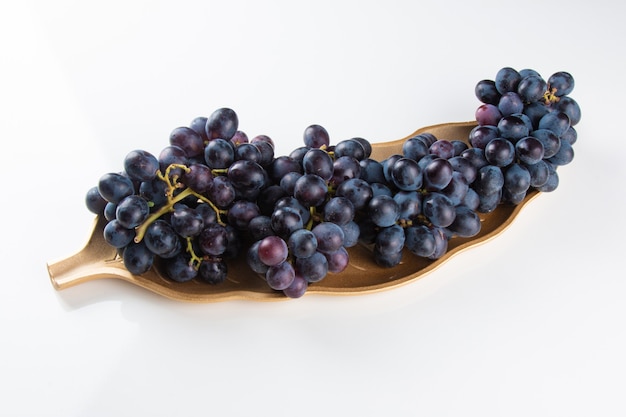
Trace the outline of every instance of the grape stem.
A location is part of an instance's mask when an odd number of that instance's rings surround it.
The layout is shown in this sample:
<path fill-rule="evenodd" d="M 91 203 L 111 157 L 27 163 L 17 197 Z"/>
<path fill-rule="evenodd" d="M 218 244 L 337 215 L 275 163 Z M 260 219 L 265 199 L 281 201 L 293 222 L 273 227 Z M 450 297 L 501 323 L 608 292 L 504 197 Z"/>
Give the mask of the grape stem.
<path fill-rule="evenodd" d="M 191 258 L 189 261 L 189 265 L 192 266 L 196 270 L 198 270 L 200 266 L 204 259 L 196 254 L 193 248 L 192 242 L 192 238 L 187 236 L 186 240 L 187 242 L 186 251 L 190 254 Z"/>
<path fill-rule="evenodd" d="M 142 242 L 148 227 L 162 216 L 173 210 L 175 204 L 190 196 L 194 196 L 210 206 L 215 211 L 217 218 L 217 223 L 225 227 L 225 223 L 220 216 L 227 214 L 227 210 L 221 210 L 208 198 L 188 187 L 183 190 L 179 193 L 175 195 L 175 191 L 184 187 L 184 185 L 178 181 L 178 175 L 171 175 L 171 170 L 179 168 L 186 172 L 191 172 L 187 166 L 179 164 L 170 164 L 166 169 L 164 174 L 159 171 L 156 176 L 167 184 L 166 196 L 168 200 L 166 204 L 153 213 L 148 216 L 144 222 L 135 229 L 136 234 L 134 240 L 137 243 Z"/>
<path fill-rule="evenodd" d="M 546 105 L 548 105 L 560 101 L 560 99 L 556 94 L 557 90 L 556 88 L 552 88 L 552 89 L 546 91 L 543 96 Z"/>

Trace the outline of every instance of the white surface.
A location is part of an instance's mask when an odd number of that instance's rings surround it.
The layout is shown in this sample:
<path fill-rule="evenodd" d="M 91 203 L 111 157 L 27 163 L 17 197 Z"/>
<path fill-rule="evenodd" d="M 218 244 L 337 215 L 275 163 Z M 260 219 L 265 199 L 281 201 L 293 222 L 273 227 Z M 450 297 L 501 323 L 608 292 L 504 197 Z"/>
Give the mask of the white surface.
<path fill-rule="evenodd" d="M 1 153 L 4 190 L 1 204 L 3 285 L 0 294 L 0 416 L 343 415 L 376 416 L 625 416 L 626 368 L 624 242 L 624 96 L 624 52 L 618 45 L 625 37 L 623 4 L 615 1 L 434 1 L 360 1 L 270 2 L 212 1 L 4 2 L 0 7 L 0 118 L 3 146 Z M 292 302 L 269 303 L 239 302 L 193 305 L 170 301 L 122 282 L 103 280 L 56 292 L 50 284 L 45 264 L 76 252 L 84 243 L 92 218 L 83 205 L 84 192 L 105 172 L 119 170 L 125 153 L 139 147 L 156 153 L 166 144 L 169 131 L 221 106 L 233 107 L 248 135 L 267 134 L 275 140 L 281 155 L 300 145 L 303 128 L 312 123 L 324 124 L 334 141 L 356 135 L 380 142 L 404 137 L 419 127 L 443 122 L 471 120 L 478 104 L 472 92 L 477 80 L 491 78 L 502 67 L 534 68 L 546 76 L 558 70 L 569 70 L 578 82 L 573 94 L 583 109 L 574 164 L 561 168 L 561 187 L 531 203 L 506 232 L 493 241 L 457 256 L 424 279 L 389 292 L 357 297 L 308 296 Z"/>

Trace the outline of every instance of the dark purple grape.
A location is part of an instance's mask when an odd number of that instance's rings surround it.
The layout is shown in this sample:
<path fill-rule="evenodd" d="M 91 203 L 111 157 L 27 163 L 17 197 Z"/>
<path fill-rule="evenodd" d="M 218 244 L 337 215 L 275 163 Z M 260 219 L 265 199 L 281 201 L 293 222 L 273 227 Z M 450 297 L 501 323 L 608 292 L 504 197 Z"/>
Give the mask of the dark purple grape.
<path fill-rule="evenodd" d="M 143 198 L 137 195 L 130 195 L 125 198 L 117 205 L 116 212 L 116 218 L 120 224 L 128 229 L 133 229 L 137 227 L 142 223 L 143 223 L 148 216 L 150 211 L 147 201 Z"/>
<path fill-rule="evenodd" d="M 135 232 L 134 229 L 129 229 L 123 226 L 115 219 L 113 219 L 106 224 L 103 230 L 104 240 L 110 245 L 116 248 L 123 248 L 132 242 L 135 236 Z"/>
<path fill-rule="evenodd" d="M 495 81 L 491 80 L 481 80 L 476 84 L 475 89 L 475 94 L 479 101 L 483 103 L 488 104 L 497 105 L 500 95 L 495 85 Z"/>
<path fill-rule="evenodd" d="M 530 186 L 531 181 L 531 177 L 530 173 L 527 168 L 520 164 L 515 163 L 508 167 L 504 172 L 504 188 L 513 194 L 517 194 L 526 193 Z"/>
<path fill-rule="evenodd" d="M 326 253 L 334 252 L 344 245 L 344 234 L 342 229 L 336 224 L 329 222 L 322 222 L 317 225 L 311 230 L 317 240 L 317 249 L 319 252 Z"/>
<path fill-rule="evenodd" d="M 485 157 L 490 164 L 500 167 L 505 167 L 511 164 L 515 158 L 516 154 L 514 145 L 509 140 L 502 138 L 496 138 L 488 143 L 485 149 Z"/>
<path fill-rule="evenodd" d="M 93 213 L 99 215 L 103 215 L 106 207 L 108 203 L 101 195 L 96 185 L 88 190 L 85 197 L 85 203 L 88 210 Z"/>
<path fill-rule="evenodd" d="M 329 135 L 325 128 L 316 124 L 314 124 L 307 127 L 304 132 L 303 138 L 305 146 L 309 148 L 317 148 L 328 147 L 330 143 Z"/>
<path fill-rule="evenodd" d="M 405 229 L 405 247 L 414 254 L 421 257 L 431 257 L 434 253 L 436 244 L 434 236 L 431 229 L 424 225 L 420 225 L 414 226 Z"/>
<path fill-rule="evenodd" d="M 451 225 L 447 228 L 455 235 L 461 237 L 472 237 L 478 234 L 481 229 L 481 222 L 479 216 L 471 209 L 465 206 L 461 205 L 455 208 L 456 213 L 455 218 Z"/>
<path fill-rule="evenodd" d="M 134 194 L 134 184 L 129 178 L 118 173 L 106 173 L 99 180 L 97 188 L 99 193 L 107 202 L 111 202 L 117 204 L 126 197 Z"/>
<path fill-rule="evenodd" d="M 204 150 L 204 141 L 201 135 L 189 127 L 178 127 L 171 132 L 169 140 L 170 145 L 176 146 L 184 150 L 185 154 L 189 158 L 201 156 Z"/>
<path fill-rule="evenodd" d="M 252 237 L 256 241 L 261 240 L 265 237 L 275 235 L 271 225 L 271 218 L 265 215 L 260 215 L 252 219 L 251 219 L 248 225 L 248 231 Z"/>
<path fill-rule="evenodd" d="M 326 203 L 323 210 L 323 215 L 324 221 L 334 223 L 341 226 L 353 220 L 355 215 L 355 208 L 351 201 L 347 198 L 340 196 L 335 196 Z"/>
<path fill-rule="evenodd" d="M 264 167 L 268 167 L 272 163 L 274 159 L 274 147 L 270 143 L 266 141 L 259 140 L 251 143 L 258 149 L 260 153 L 260 158 L 258 164 Z"/>
<path fill-rule="evenodd" d="M 328 262 L 325 256 L 320 252 L 315 252 L 312 256 L 305 258 L 296 258 L 295 265 L 295 271 L 297 276 L 300 276 L 310 283 L 319 282 L 328 274 Z"/>
<path fill-rule="evenodd" d="M 203 164 L 196 163 L 189 165 L 189 171 L 183 173 L 181 180 L 181 182 L 196 192 L 203 194 L 207 192 L 211 186 L 214 178 L 210 168 Z"/>
<path fill-rule="evenodd" d="M 301 229 L 293 232 L 288 238 L 287 245 L 290 252 L 297 258 L 304 258 L 312 256 L 317 250 L 317 237 L 309 230 L 305 229 Z"/>
<path fill-rule="evenodd" d="M 279 183 L 284 176 L 290 173 L 297 173 L 302 174 L 303 170 L 302 165 L 290 156 L 279 156 L 274 159 L 270 165 L 267 170 L 270 177 L 275 183 Z"/>
<path fill-rule="evenodd" d="M 181 244 L 178 236 L 169 223 L 164 220 L 160 219 L 152 223 L 147 227 L 143 241 L 148 249 L 153 253 L 162 257 L 165 256 L 170 256 L 175 253 L 180 249 Z"/>
<path fill-rule="evenodd" d="M 438 193 L 432 193 L 426 196 L 425 196 L 422 202 L 422 209 L 423 213 L 434 226 L 441 227 L 448 227 L 454 220 L 456 212 L 454 203 L 449 198 L 442 194 Z"/>
<path fill-rule="evenodd" d="M 515 69 L 508 67 L 504 67 L 497 72 L 495 79 L 495 86 L 497 90 L 501 95 L 507 92 L 517 91 L 518 86 L 521 79 L 521 75 Z"/>
<path fill-rule="evenodd" d="M 388 227 L 394 224 L 399 220 L 400 210 L 398 203 L 390 196 L 384 195 L 378 195 L 370 199 L 367 208 L 367 212 L 373 223 L 380 227 Z"/>
<path fill-rule="evenodd" d="M 544 155 L 544 149 L 543 145 L 539 140 L 532 136 L 528 136 L 528 137 L 520 139 L 515 145 L 516 154 L 520 161 L 526 164 L 531 165 L 536 163 L 543 159 Z"/>
<path fill-rule="evenodd" d="M 266 182 L 267 174 L 263 167 L 257 163 L 245 160 L 240 160 L 234 162 L 228 169 L 227 177 L 235 188 L 248 189 L 256 190 L 261 189 Z"/>
<path fill-rule="evenodd" d="M 383 167 L 381 163 L 373 159 L 369 158 L 366 158 L 358 162 L 361 166 L 360 173 L 360 179 L 361 179 L 369 183 L 380 182 L 385 182 L 385 179 L 383 171 Z"/>
<path fill-rule="evenodd" d="M 423 182 L 426 189 L 433 191 L 441 190 L 448 185 L 452 178 L 453 171 L 452 166 L 448 160 L 440 158 L 435 158 L 429 163 L 425 167 L 423 171 Z"/>
<path fill-rule="evenodd" d="M 567 114 L 563 112 L 559 111 L 556 111 L 545 114 L 540 120 L 538 126 L 539 129 L 546 129 L 552 131 L 555 135 L 559 137 L 568 130 L 571 124 L 570 120 Z"/>
<path fill-rule="evenodd" d="M 512 115 L 509 115 L 502 118 L 497 124 L 498 130 L 500 134 L 500 137 L 508 139 L 514 142 L 520 139 L 529 135 L 529 129 L 527 125 L 524 120 L 520 117 Z"/>
<path fill-rule="evenodd" d="M 545 80 L 540 76 L 535 74 L 531 74 L 521 79 L 518 85 L 517 92 L 523 99 L 527 103 L 538 102 L 542 99 L 544 95 L 547 90 L 547 84 Z"/>
<path fill-rule="evenodd" d="M 260 210 L 257 204 L 251 201 L 242 200 L 238 200 L 228 209 L 228 220 L 229 224 L 239 230 L 247 230 L 249 222 L 254 218 L 260 215 Z"/>
<path fill-rule="evenodd" d="M 341 141 L 334 146 L 334 154 L 336 159 L 343 156 L 349 156 L 359 161 L 360 161 L 366 158 L 366 152 L 361 142 L 357 140 L 353 139 L 350 139 Z"/>
<path fill-rule="evenodd" d="M 227 263 L 221 260 L 217 259 L 210 259 L 202 262 L 198 269 L 198 276 L 202 281 L 211 285 L 215 285 L 223 283 L 227 277 L 228 268 Z"/>
<path fill-rule="evenodd" d="M 135 150 L 128 153 L 124 159 L 124 169 L 126 173 L 131 179 L 141 181 L 149 181 L 155 178 L 160 167 L 159 162 L 155 156 L 144 150 Z"/>
<path fill-rule="evenodd" d="M 197 210 L 187 207 L 181 207 L 175 209 L 171 214 L 170 219 L 170 223 L 175 232 L 179 235 L 184 238 L 197 236 L 205 227 L 203 216 Z"/>
<path fill-rule="evenodd" d="M 122 254 L 123 262 L 125 267 L 131 274 L 140 275 L 148 271 L 152 267 L 154 260 L 154 254 L 147 247 L 144 241 L 137 243 L 131 241 L 128 246 L 125 247 Z"/>
<path fill-rule="evenodd" d="M 366 207 L 373 195 L 372 187 L 364 179 L 350 179 L 341 183 L 338 187 L 335 195 L 339 197 L 345 197 L 351 202 L 355 210 L 360 210 Z"/>
<path fill-rule="evenodd" d="M 181 253 L 165 262 L 165 270 L 168 277 L 173 281 L 181 283 L 190 281 L 198 275 L 198 271 L 192 263 L 187 255 Z"/>
<path fill-rule="evenodd" d="M 392 255 L 399 252 L 404 248 L 405 238 L 405 233 L 403 228 L 398 225 L 392 225 L 392 226 L 381 229 L 377 235 L 375 241 L 375 249 L 379 254 L 387 256 L 388 255 Z"/>
<path fill-rule="evenodd" d="M 226 108 L 221 108 L 216 110 L 208 117 L 205 128 L 207 139 L 211 141 L 218 138 L 226 140 L 230 140 L 234 136 L 237 131 L 238 125 L 238 118 L 236 114 L 232 109 Z"/>
<path fill-rule="evenodd" d="M 215 256 L 220 256 L 224 253 L 228 244 L 228 234 L 225 227 L 217 223 L 207 224 L 198 236 L 197 241 L 201 251 L 206 255 Z"/>
<path fill-rule="evenodd" d="M 500 100 L 498 104 L 498 108 L 502 116 L 506 116 L 522 112 L 524 108 L 524 103 L 521 97 L 515 92 L 507 92 L 501 96 Z"/>
<path fill-rule="evenodd" d="M 286 242 L 281 238 L 277 236 L 269 236 L 260 241 L 257 249 L 259 260 L 268 266 L 274 266 L 283 263 L 287 259 L 288 253 L 288 248 Z"/>
<path fill-rule="evenodd" d="M 238 129 L 230 140 L 231 142 L 232 143 L 238 147 L 240 145 L 247 143 L 249 143 L 249 139 L 246 133 Z"/>
<path fill-rule="evenodd" d="M 328 272 L 335 273 L 339 273 L 345 270 L 349 264 L 349 255 L 347 251 L 344 247 L 340 247 L 337 251 L 329 253 L 325 253 L 324 256 L 326 257 L 328 264 Z"/>
<path fill-rule="evenodd" d="M 188 159 L 184 150 L 177 146 L 171 145 L 164 148 L 159 155 L 158 159 L 159 161 L 159 168 L 162 173 L 165 173 L 168 167 L 173 164 L 182 165 L 186 165 Z M 174 170 L 170 170 L 170 175 L 176 175 L 180 176 L 183 171 L 179 168 Z"/>
<path fill-rule="evenodd" d="M 296 181 L 294 188 L 294 197 L 303 205 L 307 207 L 313 207 L 321 205 L 325 201 L 328 190 L 328 187 L 325 181 L 319 176 L 312 174 L 305 174 Z"/>
<path fill-rule="evenodd" d="M 218 176 L 213 179 L 209 188 L 206 193 L 209 199 L 217 206 L 221 208 L 225 208 L 229 206 L 234 200 L 236 196 L 236 192 L 231 182 L 227 177 L 223 176 Z"/>
<path fill-rule="evenodd" d="M 283 207 L 282 208 L 278 208 L 271 214 L 271 227 L 275 234 L 285 239 L 286 239 L 295 231 L 303 228 L 304 226 L 301 215 L 296 208 Z"/>
<path fill-rule="evenodd" d="M 300 276 L 296 274 L 293 281 L 291 285 L 290 285 L 282 291 L 286 296 L 293 299 L 302 297 L 306 292 L 308 288 L 308 284 L 307 280 Z"/>
<path fill-rule="evenodd" d="M 193 130 L 197 133 L 202 137 L 203 142 L 208 142 L 208 138 L 206 135 L 206 123 L 208 119 L 209 118 L 202 116 L 200 116 L 195 118 L 190 122 L 189 127 L 189 128 Z"/>
<path fill-rule="evenodd" d="M 306 174 L 313 174 L 318 176 L 326 181 L 330 180 L 333 174 L 333 160 L 329 154 L 324 150 L 317 148 L 311 148 L 304 156 L 302 162 L 303 172 Z"/>
<path fill-rule="evenodd" d="M 295 271 L 292 265 L 288 262 L 283 262 L 279 264 L 271 266 L 266 273 L 266 280 L 271 289 L 278 290 L 284 290 L 290 286 L 293 282 L 295 278 Z"/>
<path fill-rule="evenodd" d="M 253 137 L 250 143 L 256 144 L 260 142 L 264 142 L 268 144 L 273 148 L 271 149 L 275 148 L 275 146 L 274 142 L 269 136 L 265 135 L 258 135 L 254 137 Z"/>
<path fill-rule="evenodd" d="M 560 71 L 551 75 L 548 79 L 548 89 L 555 95 L 559 97 L 565 96 L 569 94 L 573 91 L 575 84 L 573 76 L 569 73 L 564 71 Z"/>
<path fill-rule="evenodd" d="M 416 137 L 413 137 L 408 139 L 403 143 L 402 148 L 402 153 L 404 157 L 418 161 L 423 157 L 429 153 L 429 148 L 430 146 L 426 144 L 426 142 Z"/>
<path fill-rule="evenodd" d="M 475 118 L 479 125 L 497 125 L 498 121 L 502 118 L 502 114 L 496 105 L 489 104 L 483 104 L 476 109 L 475 114 Z"/>
<path fill-rule="evenodd" d="M 235 151 L 233 146 L 229 141 L 218 138 L 210 141 L 209 142 L 204 149 L 204 159 L 208 167 L 212 169 L 224 169 L 229 167 L 235 160 Z"/>
<path fill-rule="evenodd" d="M 351 179 L 356 178 L 360 178 L 360 174 L 361 168 L 359 161 L 352 157 L 348 156 L 342 156 L 334 160 L 333 165 L 333 174 L 329 182 L 331 184 L 336 187 L 345 181 Z"/>
<path fill-rule="evenodd" d="M 419 189 L 422 185 L 422 169 L 415 160 L 407 158 L 400 158 L 395 162 L 391 168 L 391 178 L 394 185 L 399 189 L 405 191 L 414 191 Z"/>

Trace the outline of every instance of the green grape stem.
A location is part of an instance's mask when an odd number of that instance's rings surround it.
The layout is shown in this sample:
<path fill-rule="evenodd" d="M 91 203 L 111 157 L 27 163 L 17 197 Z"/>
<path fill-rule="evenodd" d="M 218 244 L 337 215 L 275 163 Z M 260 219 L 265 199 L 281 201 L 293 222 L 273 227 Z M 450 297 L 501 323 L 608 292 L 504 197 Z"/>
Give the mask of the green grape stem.
<path fill-rule="evenodd" d="M 156 176 L 167 184 L 166 196 L 168 200 L 166 204 L 153 213 L 148 216 L 144 222 L 135 229 L 136 234 L 134 240 L 137 243 L 142 242 L 148 227 L 162 216 L 173 210 L 175 204 L 190 196 L 194 196 L 210 206 L 215 212 L 217 216 L 217 222 L 224 227 L 225 223 L 220 216 L 227 214 L 227 210 L 221 210 L 208 198 L 188 187 L 183 190 L 179 193 L 175 195 L 175 191 L 185 187 L 183 184 L 178 181 L 178 175 L 171 175 L 171 170 L 179 168 L 188 173 L 190 170 L 187 166 L 179 164 L 170 164 L 166 169 L 164 174 L 159 171 Z"/>

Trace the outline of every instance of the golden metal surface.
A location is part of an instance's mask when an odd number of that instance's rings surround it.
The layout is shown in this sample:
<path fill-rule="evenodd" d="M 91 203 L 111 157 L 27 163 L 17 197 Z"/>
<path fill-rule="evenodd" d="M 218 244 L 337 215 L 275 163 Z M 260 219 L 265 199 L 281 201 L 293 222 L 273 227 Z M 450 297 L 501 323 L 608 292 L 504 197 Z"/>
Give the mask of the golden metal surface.
<path fill-rule="evenodd" d="M 121 279 L 172 299 L 188 302 L 214 302 L 238 299 L 259 300 L 288 300 L 281 292 L 271 290 L 264 281 L 245 264 L 245 253 L 239 258 L 228 263 L 228 280 L 216 286 L 194 281 L 177 283 L 167 279 L 159 272 L 158 266 L 140 276 L 130 274 L 124 267 L 120 258 L 116 256 L 116 250 L 105 242 L 102 231 L 106 221 L 96 219 L 89 240 L 83 249 L 74 255 L 56 262 L 48 263 L 48 269 L 52 285 L 59 290 L 96 279 L 107 278 Z M 310 285 L 307 294 L 345 295 L 350 294 L 360 294 L 394 288 L 416 280 L 435 269 L 459 252 L 489 240 L 505 230 L 513 221 L 524 205 L 537 196 L 539 192 L 533 191 L 517 206 L 501 204 L 493 213 L 481 215 L 482 227 L 478 235 L 471 238 L 454 238 L 450 240 L 448 252 L 440 259 L 431 261 L 418 257 L 406 250 L 401 264 L 391 268 L 383 268 L 374 263 L 370 249 L 359 245 L 349 249 L 350 265 L 341 273 L 328 275 L 324 280 Z M 372 158 L 381 160 L 392 154 L 400 153 L 405 140 L 419 133 L 430 132 L 440 139 L 467 141 L 470 130 L 475 126 L 475 122 L 462 122 L 436 125 L 422 128 L 403 139 L 384 143 L 373 144 Z"/>

